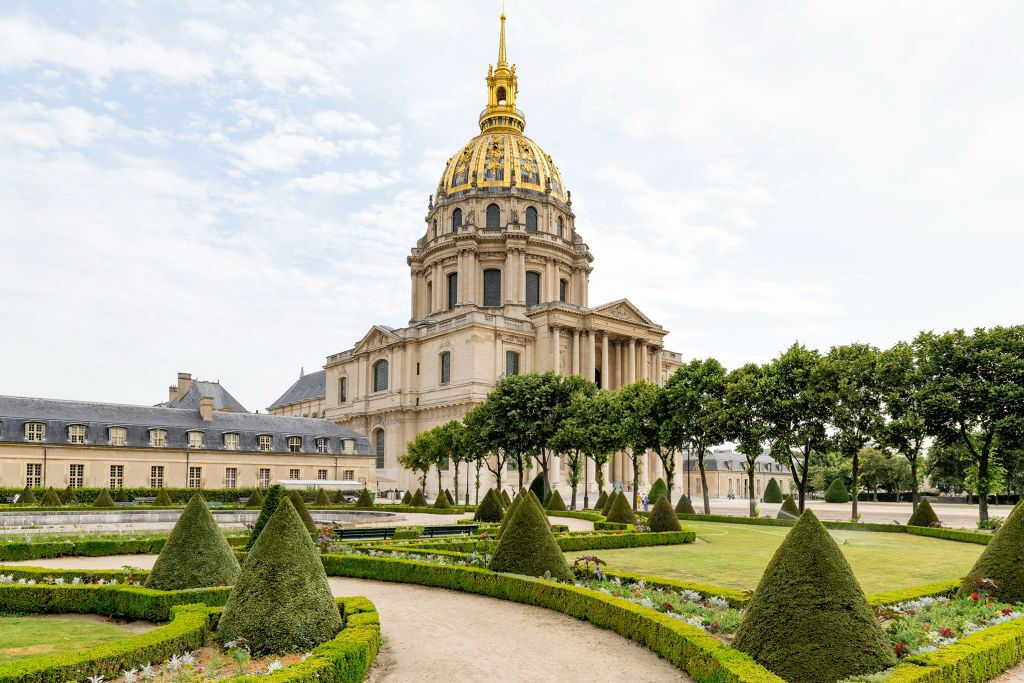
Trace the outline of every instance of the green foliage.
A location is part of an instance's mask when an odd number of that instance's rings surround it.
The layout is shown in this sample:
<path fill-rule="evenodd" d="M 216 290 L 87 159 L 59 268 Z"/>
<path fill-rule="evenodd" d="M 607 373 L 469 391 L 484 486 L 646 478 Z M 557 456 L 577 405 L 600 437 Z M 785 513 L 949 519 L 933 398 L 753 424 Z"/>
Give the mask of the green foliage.
<path fill-rule="evenodd" d="M 413 496 L 410 504 L 414 507 L 428 507 L 429 504 L 425 497 L 422 489 L 417 489 Z"/>
<path fill-rule="evenodd" d="M 456 502 L 450 490 L 446 488 L 444 491 L 445 497 L 447 498 L 449 505 L 455 505 Z"/>
<path fill-rule="evenodd" d="M 333 598 L 319 554 L 290 498 L 283 501 L 267 523 L 256 543 L 246 557 L 235 585 L 223 609 L 216 635 L 220 643 L 245 638 L 255 653 L 304 652 L 336 636 L 342 627 L 342 619 Z"/>
<path fill-rule="evenodd" d="M 355 504 L 355 507 L 360 508 L 372 508 L 374 505 L 373 501 L 367 488 L 364 488 L 360 493 L 358 499 Z"/>
<path fill-rule="evenodd" d="M 546 515 L 532 495 L 518 497 L 523 501 L 511 511 L 489 566 L 491 570 L 537 577 L 547 575 L 554 579 L 571 580 L 573 576 L 561 549 L 550 529 Z"/>
<path fill-rule="evenodd" d="M 61 495 L 61 500 L 64 505 L 77 505 L 79 501 L 78 500 L 72 487 L 68 485 Z"/>
<path fill-rule="evenodd" d="M 154 506 L 171 506 L 172 502 L 170 496 L 165 488 L 161 488 L 157 494 L 154 500 Z"/>
<path fill-rule="evenodd" d="M 447 509 L 451 508 L 451 504 L 447 494 L 442 489 L 439 493 L 433 505 L 434 509 Z"/>
<path fill-rule="evenodd" d="M 778 512 L 776 517 L 777 519 L 794 520 L 800 516 L 800 510 L 792 495 L 787 495 L 783 501 L 783 503 Z"/>
<path fill-rule="evenodd" d="M 107 508 L 114 507 L 115 504 L 107 489 L 103 489 L 97 498 L 93 501 L 93 507 L 102 508 Z"/>
<path fill-rule="evenodd" d="M 965 580 L 964 589 L 967 593 L 976 589 L 979 580 L 987 579 L 995 583 L 995 588 L 987 591 L 999 600 L 1012 603 L 1024 602 L 1024 504 L 1018 503 L 993 537 Z"/>
<path fill-rule="evenodd" d="M 778 482 L 775 477 L 771 477 L 764 490 L 762 499 L 764 503 L 770 503 L 774 504 L 783 502 L 783 495 Z"/>
<path fill-rule="evenodd" d="M 619 493 L 612 504 L 606 517 L 607 522 L 626 524 L 635 524 L 636 518 L 633 510 L 623 493 Z"/>
<path fill-rule="evenodd" d="M 309 533 L 315 536 L 317 533 L 316 525 L 306 507 L 301 495 L 298 491 L 294 490 L 289 492 L 287 496 L 292 503 L 296 511 L 302 520 L 304 525 Z"/>
<path fill-rule="evenodd" d="M 667 495 L 658 498 L 648 518 L 648 526 L 652 532 L 675 531 L 680 531 L 681 529 L 678 519 L 668 499 Z"/>
<path fill-rule="evenodd" d="M 659 477 L 651 487 L 648 493 L 648 498 L 649 504 L 653 506 L 662 496 L 668 497 L 668 488 L 663 478 Z"/>
<path fill-rule="evenodd" d="M 410 491 L 407 489 L 404 493 L 401 500 L 401 504 L 406 505 L 411 505 L 413 497 Z"/>
<path fill-rule="evenodd" d="M 264 527 L 276 510 L 282 500 L 286 495 L 285 489 L 279 484 L 274 484 L 268 489 L 262 505 L 261 511 L 250 533 L 249 539 L 245 547 L 246 551 L 250 550 L 255 544 Z"/>
<path fill-rule="evenodd" d="M 255 508 L 263 506 L 264 497 L 258 488 L 253 490 L 246 503 L 246 508 Z"/>
<path fill-rule="evenodd" d="M 687 495 L 681 493 L 675 507 L 675 512 L 683 514 L 695 514 L 695 512 L 691 502 Z"/>
<path fill-rule="evenodd" d="M 44 507 L 61 507 L 62 503 L 58 495 L 51 486 L 45 492 L 42 499 L 41 504 Z"/>
<path fill-rule="evenodd" d="M 988 627 L 979 632 L 962 637 L 952 644 L 936 650 L 910 656 L 886 679 L 886 683 L 946 683 L 950 681 L 976 681 L 995 680 L 999 674 L 1014 666 L 1020 661 L 1022 648 L 1024 644 L 1024 623 L 1017 619 L 1008 622 Z"/>
<path fill-rule="evenodd" d="M 316 498 L 313 505 L 320 507 L 329 507 L 331 504 L 331 500 L 329 495 L 324 488 L 319 488 Z M 366 490 L 364 487 L 364 491 Z"/>
<path fill-rule="evenodd" d="M 607 500 L 608 496 L 607 492 L 602 489 L 594 505 L 594 509 L 598 510 L 602 510 Z"/>
<path fill-rule="evenodd" d="M 601 514 L 606 517 L 615 501 L 615 500 L 620 494 L 620 492 L 613 490 L 606 500 L 601 510 Z"/>
<path fill-rule="evenodd" d="M 983 545 L 988 545 L 993 538 L 992 534 L 945 528 L 905 526 L 905 529 L 908 534 L 938 538 L 960 542 L 973 543 Z"/>
<path fill-rule="evenodd" d="M 506 510 L 511 506 L 512 502 L 511 498 L 506 490 L 502 490 L 501 494 L 504 504 Z"/>
<path fill-rule="evenodd" d="M 558 489 L 552 489 L 546 507 L 549 510 L 562 511 L 567 509 Z"/>
<path fill-rule="evenodd" d="M 533 492 L 539 501 L 543 504 L 547 499 L 551 491 L 546 477 L 542 471 L 534 477 L 529 486 L 529 490 Z"/>
<path fill-rule="evenodd" d="M 839 479 L 834 479 L 826 491 L 824 497 L 826 502 L 833 503 L 846 503 L 850 501 L 850 496 L 843 482 Z"/>
<path fill-rule="evenodd" d="M 814 514 L 808 510 L 800 517 L 774 555 L 755 591 L 747 612 L 732 645 L 784 679 L 806 683 L 830 683 L 853 675 L 874 673 L 895 665 L 897 661 L 889 640 L 869 605 L 841 551 Z"/>
<path fill-rule="evenodd" d="M 473 519 L 479 522 L 501 522 L 503 515 L 502 507 L 498 496 L 493 489 L 489 489 L 485 495 L 475 513 Z"/>
<path fill-rule="evenodd" d="M 175 590 L 229 585 L 233 584 L 239 573 L 239 565 L 230 547 L 209 510 L 203 498 L 197 493 L 181 513 L 146 580 L 145 587 L 160 590 Z"/>
<path fill-rule="evenodd" d="M 936 527 L 941 526 L 941 523 L 929 502 L 925 499 L 921 499 L 912 514 L 907 524 L 908 526 L 931 527 Z"/>
<path fill-rule="evenodd" d="M 21 492 L 17 503 L 18 505 L 33 506 L 38 504 L 38 502 L 30 487 L 26 485 Z"/>
<path fill-rule="evenodd" d="M 501 536 L 505 529 L 514 512 L 522 502 L 522 499 L 529 494 L 529 490 L 521 490 L 504 513 L 498 532 L 498 536 Z"/>

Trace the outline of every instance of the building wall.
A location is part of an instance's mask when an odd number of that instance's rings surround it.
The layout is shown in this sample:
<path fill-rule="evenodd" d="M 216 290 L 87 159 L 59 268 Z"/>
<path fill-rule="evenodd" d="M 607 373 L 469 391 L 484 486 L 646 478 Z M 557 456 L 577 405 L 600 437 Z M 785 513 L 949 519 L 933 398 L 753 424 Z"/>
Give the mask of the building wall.
<path fill-rule="evenodd" d="M 320 417 L 325 409 L 326 402 L 324 397 L 318 397 L 313 399 L 267 409 L 268 414 L 287 416 L 316 418 L 314 417 Z"/>

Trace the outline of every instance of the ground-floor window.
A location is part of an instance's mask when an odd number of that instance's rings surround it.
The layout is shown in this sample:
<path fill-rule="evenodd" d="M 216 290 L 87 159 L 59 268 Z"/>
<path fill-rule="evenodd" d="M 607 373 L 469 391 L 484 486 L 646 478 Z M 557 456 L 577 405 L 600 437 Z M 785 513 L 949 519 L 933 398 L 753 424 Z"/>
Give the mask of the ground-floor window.
<path fill-rule="evenodd" d="M 164 466 L 160 465 L 151 465 L 150 480 L 150 488 L 157 489 L 164 487 Z"/>
<path fill-rule="evenodd" d="M 26 466 L 26 486 L 33 487 L 42 487 L 42 465 L 39 463 L 28 463 Z"/>
<path fill-rule="evenodd" d="M 80 488 L 84 486 L 84 464 L 69 464 L 69 472 L 68 483 L 71 488 Z"/>
<path fill-rule="evenodd" d="M 225 488 L 231 489 L 236 488 L 237 484 L 237 468 L 233 467 L 225 468 Z"/>
<path fill-rule="evenodd" d="M 187 488 L 201 488 L 202 471 L 202 467 L 196 466 L 189 466 L 188 473 Z"/>
<path fill-rule="evenodd" d="M 317 469 L 317 479 L 323 481 L 328 479 L 328 469 Z"/>
<path fill-rule="evenodd" d="M 353 481 L 355 477 L 354 474 L 354 470 L 344 470 L 343 475 L 344 480 L 349 481 Z"/>
<path fill-rule="evenodd" d="M 260 468 L 258 472 L 258 487 L 268 487 L 270 484 L 270 468 Z"/>
<path fill-rule="evenodd" d="M 124 465 L 110 465 L 110 489 L 118 489 L 123 488 L 124 478 Z"/>
<path fill-rule="evenodd" d="M 289 480 L 300 480 L 300 469 L 289 469 Z"/>

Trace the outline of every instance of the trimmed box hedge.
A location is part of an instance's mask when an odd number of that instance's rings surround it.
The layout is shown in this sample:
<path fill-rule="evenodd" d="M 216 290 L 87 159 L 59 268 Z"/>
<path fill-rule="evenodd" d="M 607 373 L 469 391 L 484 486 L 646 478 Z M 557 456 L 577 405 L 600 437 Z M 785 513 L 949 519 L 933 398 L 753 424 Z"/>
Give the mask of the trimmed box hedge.
<path fill-rule="evenodd" d="M 771 526 L 780 526 L 791 527 L 795 524 L 795 520 L 780 519 L 764 517 L 752 517 L 721 515 L 713 515 L 677 513 L 679 520 L 714 522 Z M 896 533 L 906 533 L 908 528 L 904 525 L 894 524 L 847 522 L 838 521 L 820 520 L 822 525 L 830 529 L 866 531 Z"/>
<path fill-rule="evenodd" d="M 986 545 L 992 540 L 993 534 L 943 528 L 928 527 L 906 526 L 907 533 L 915 535 L 933 537 L 948 540 Z"/>
<path fill-rule="evenodd" d="M 1024 656 L 1024 617 L 986 628 L 979 632 L 961 638 L 956 642 L 933 651 L 909 656 L 885 679 L 886 683 L 945 683 L 950 681 L 981 683 L 994 677 L 1019 663 Z"/>
<path fill-rule="evenodd" d="M 924 597 L 948 596 L 960 588 L 961 579 L 952 579 L 904 589 L 899 589 L 872 594 L 867 596 L 869 604 L 875 607 L 896 604 Z"/>
<path fill-rule="evenodd" d="M 546 510 L 548 517 L 569 517 L 594 522 L 602 522 L 605 518 L 600 514 L 593 512 L 574 510 Z"/>
<path fill-rule="evenodd" d="M 127 554 L 159 554 L 167 537 L 154 538 L 132 539 L 103 538 L 62 541 L 0 543 L 0 561 L 15 561 L 68 556 L 88 556 L 92 557 Z"/>
<path fill-rule="evenodd" d="M 12 584 L 0 586 L 0 612 L 54 614 L 73 613 L 94 614 L 127 619 L 142 619 L 158 622 L 165 621 L 170 617 L 173 606 L 199 604 L 210 606 L 222 606 L 226 601 L 232 587 L 203 588 L 174 591 L 161 591 L 120 584 L 114 585 L 80 585 Z"/>

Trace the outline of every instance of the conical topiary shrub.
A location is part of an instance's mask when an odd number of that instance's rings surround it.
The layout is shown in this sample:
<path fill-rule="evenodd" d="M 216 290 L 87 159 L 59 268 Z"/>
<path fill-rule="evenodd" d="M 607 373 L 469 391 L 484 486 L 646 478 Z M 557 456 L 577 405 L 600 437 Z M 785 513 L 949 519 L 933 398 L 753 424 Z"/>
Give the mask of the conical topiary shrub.
<path fill-rule="evenodd" d="M 410 491 L 406 490 L 401 500 L 401 505 L 410 505 L 412 500 L 412 495 Z"/>
<path fill-rule="evenodd" d="M 922 498 L 913 512 L 907 524 L 908 526 L 929 527 L 937 527 L 941 526 L 940 521 L 929 502 Z"/>
<path fill-rule="evenodd" d="M 798 518 L 801 514 L 797 504 L 791 495 L 785 497 L 782 505 L 776 516 L 777 519 L 788 519 L 792 520 Z"/>
<path fill-rule="evenodd" d="M 619 495 L 618 491 L 613 490 L 609 495 L 604 504 L 601 510 L 601 514 L 606 517 L 615 501 L 615 500 Z"/>
<path fill-rule="evenodd" d="M 653 484 L 648 492 L 648 503 L 653 506 L 662 496 L 668 496 L 668 489 L 664 480 L 659 477 Z"/>
<path fill-rule="evenodd" d="M 449 505 L 455 505 L 456 503 L 455 499 L 451 493 L 448 489 L 445 489 L 444 492 L 446 498 L 447 498 Z"/>
<path fill-rule="evenodd" d="M 318 552 L 290 499 L 284 498 L 265 526 L 257 541 L 246 557 L 234 586 L 223 609 L 216 632 L 216 639 L 222 643 L 245 638 L 254 653 L 305 652 L 334 637 L 342 629 L 342 620 L 333 596 Z"/>
<path fill-rule="evenodd" d="M 678 513 L 687 514 L 696 514 L 691 502 L 688 496 L 684 494 L 680 494 L 679 498 L 675 507 L 675 511 Z"/>
<path fill-rule="evenodd" d="M 317 534 L 316 526 L 307 508 L 300 492 L 295 490 L 289 492 L 288 497 L 291 501 L 296 511 L 299 515 L 308 531 L 313 535 Z"/>
<path fill-rule="evenodd" d="M 561 550 L 551 530 L 545 513 L 531 494 L 517 496 L 521 503 L 514 505 L 489 565 L 490 570 L 539 577 L 549 573 L 552 579 L 571 580 L 573 575 Z"/>
<path fill-rule="evenodd" d="M 37 505 L 38 501 L 29 486 L 26 485 L 19 495 L 17 503 L 19 505 Z"/>
<path fill-rule="evenodd" d="M 168 507 L 173 505 L 172 501 L 166 488 L 161 488 L 155 497 L 154 501 L 154 505 L 157 506 Z"/>
<path fill-rule="evenodd" d="M 552 489 L 546 508 L 548 510 L 563 511 L 567 509 L 563 499 L 557 489 Z"/>
<path fill-rule="evenodd" d="M 850 495 L 842 481 L 839 479 L 834 479 L 824 494 L 825 501 L 831 503 L 846 503 L 850 501 Z"/>
<path fill-rule="evenodd" d="M 52 487 L 49 487 L 44 493 L 42 498 L 41 505 L 44 507 L 61 507 L 62 503 L 58 495 Z"/>
<path fill-rule="evenodd" d="M 261 507 L 263 503 L 264 498 L 259 488 L 255 488 L 249 497 L 246 503 L 246 508 L 254 508 Z"/>
<path fill-rule="evenodd" d="M 426 499 L 422 489 L 417 489 L 413 496 L 410 504 L 415 507 L 428 507 L 428 503 Z"/>
<path fill-rule="evenodd" d="M 783 495 L 780 487 L 777 481 L 774 477 L 771 477 L 768 482 L 763 493 L 763 502 L 775 504 L 783 502 Z"/>
<path fill-rule="evenodd" d="M 546 477 L 542 471 L 536 475 L 530 483 L 529 488 L 537 497 L 539 501 L 545 501 L 550 493 L 550 487 Z"/>
<path fill-rule="evenodd" d="M 330 497 L 324 488 L 320 488 L 318 492 L 315 500 L 314 505 L 320 507 L 329 507 L 331 503 Z"/>
<path fill-rule="evenodd" d="M 874 673 L 896 665 L 897 660 L 886 633 L 875 616 L 840 549 L 812 512 L 807 510 L 790 531 L 768 565 L 756 589 L 732 645 L 787 681 L 806 683 L 829 683 L 855 675 Z"/>
<path fill-rule="evenodd" d="M 93 502 L 93 506 L 99 508 L 107 508 L 114 507 L 115 504 L 108 490 L 104 488 Z"/>
<path fill-rule="evenodd" d="M 374 505 L 373 500 L 367 488 L 364 488 L 360 493 L 355 505 L 358 508 L 372 508 Z"/>
<path fill-rule="evenodd" d="M 504 504 L 506 510 L 511 506 L 512 502 L 511 498 L 507 491 L 503 490 L 501 493 Z"/>
<path fill-rule="evenodd" d="M 635 524 L 636 519 L 633 511 L 625 495 L 620 492 L 616 497 L 606 517 L 606 521 L 615 523 L 626 524 Z"/>
<path fill-rule="evenodd" d="M 195 494 L 180 515 L 145 582 L 147 588 L 162 590 L 175 590 L 232 585 L 239 575 L 239 564 L 201 495 Z"/>
<path fill-rule="evenodd" d="M 433 505 L 434 508 L 439 509 L 451 509 L 451 504 L 448 497 L 443 489 L 439 493 Z"/>
<path fill-rule="evenodd" d="M 659 497 L 652 510 L 648 518 L 648 524 L 650 531 L 655 532 L 681 531 L 681 527 L 674 511 L 666 495 Z"/>
<path fill-rule="evenodd" d="M 602 490 L 599 495 L 594 505 L 594 510 L 602 510 L 607 500 L 608 495 L 606 491 Z"/>
<path fill-rule="evenodd" d="M 995 583 L 995 588 L 985 589 L 1001 601 L 1012 603 L 1024 602 L 1024 504 L 1018 503 L 996 532 L 964 582 L 964 592 L 969 593 L 979 588 L 981 579 L 988 579 Z"/>
<path fill-rule="evenodd" d="M 492 489 L 487 491 L 484 497 L 478 506 L 473 517 L 474 521 L 495 523 L 501 521 L 503 514 L 502 508 L 499 502 L 500 497 Z"/>
<path fill-rule="evenodd" d="M 64 505 L 77 505 L 79 502 L 70 484 L 61 494 L 61 500 Z"/>
<path fill-rule="evenodd" d="M 287 495 L 285 490 L 280 484 L 274 484 L 268 490 L 264 498 L 260 513 L 251 531 L 246 546 L 247 551 L 253 547 L 263 529 L 276 510 L 282 499 Z"/>
<path fill-rule="evenodd" d="M 500 537 L 516 509 L 520 506 L 524 497 L 530 495 L 529 489 L 524 489 L 516 496 L 512 503 L 505 512 L 502 518 L 498 532 L 498 536 Z"/>

